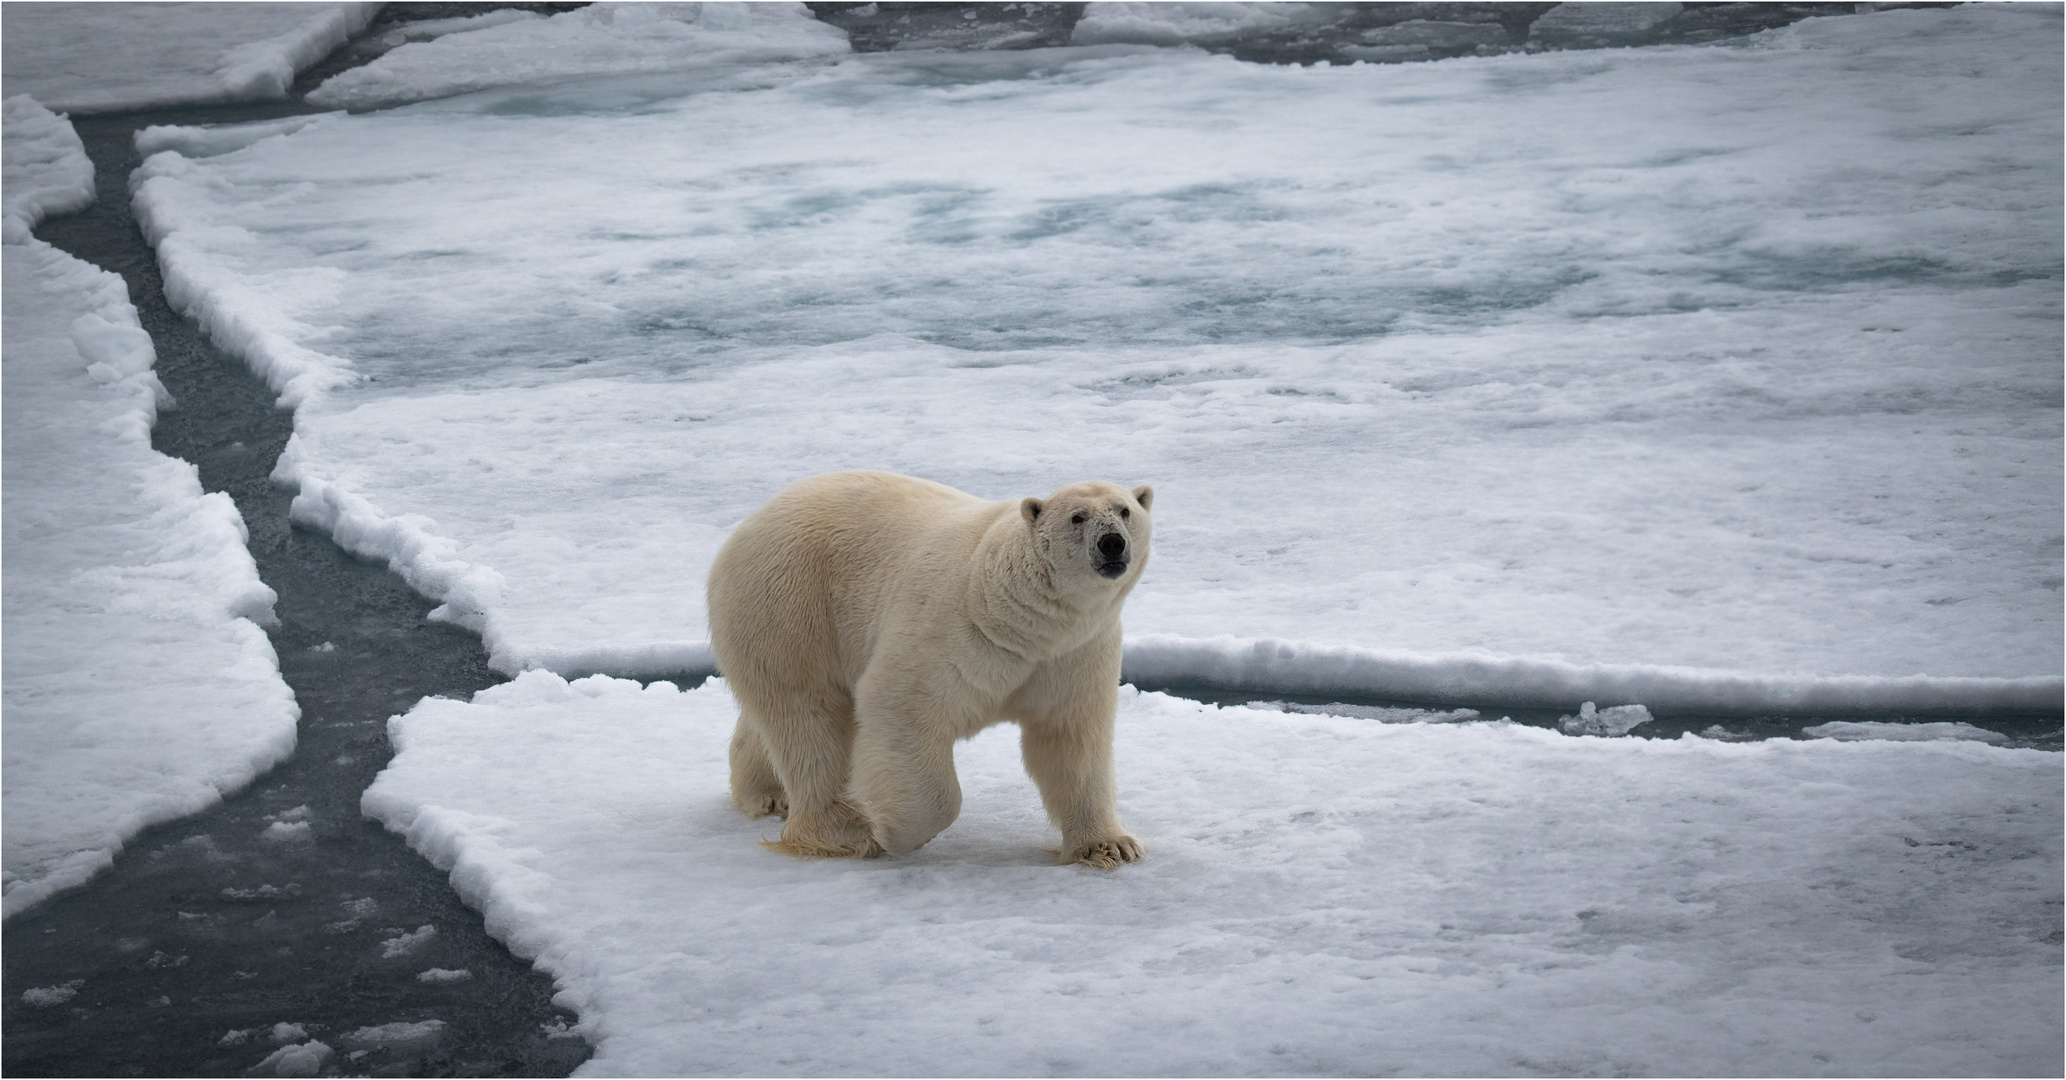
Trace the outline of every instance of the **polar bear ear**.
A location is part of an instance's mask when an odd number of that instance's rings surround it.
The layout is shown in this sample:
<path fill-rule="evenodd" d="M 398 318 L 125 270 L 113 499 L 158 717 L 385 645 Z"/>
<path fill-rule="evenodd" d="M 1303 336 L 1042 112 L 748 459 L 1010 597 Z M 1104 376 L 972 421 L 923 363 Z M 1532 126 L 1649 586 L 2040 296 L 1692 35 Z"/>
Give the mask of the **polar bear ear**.
<path fill-rule="evenodd" d="M 1038 498 L 1026 497 L 1020 504 L 1022 515 L 1028 523 L 1035 523 L 1044 509 L 1043 501 Z"/>
<path fill-rule="evenodd" d="M 1145 510 L 1150 509 L 1153 498 L 1153 490 L 1151 486 L 1143 485 L 1133 489 L 1132 494 L 1141 507 Z"/>

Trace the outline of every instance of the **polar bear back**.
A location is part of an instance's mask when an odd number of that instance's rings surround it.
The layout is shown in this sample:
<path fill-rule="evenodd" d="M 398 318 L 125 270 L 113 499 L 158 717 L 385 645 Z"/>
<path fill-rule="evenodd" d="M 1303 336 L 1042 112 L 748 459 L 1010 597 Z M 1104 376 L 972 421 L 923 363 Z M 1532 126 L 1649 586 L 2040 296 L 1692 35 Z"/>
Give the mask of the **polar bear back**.
<path fill-rule="evenodd" d="M 884 472 L 858 471 L 817 476 L 789 487 L 743 523 L 724 544 L 712 566 L 707 592 L 713 645 L 721 666 L 754 665 L 759 676 L 795 679 L 800 672 L 838 673 L 837 683 L 851 689 L 870 660 L 888 613 L 912 614 L 909 598 L 914 585 L 930 584 L 917 592 L 939 598 L 957 595 L 967 579 L 979 540 L 995 521 L 1017 512 L 1012 502 L 988 502 L 938 483 Z"/>

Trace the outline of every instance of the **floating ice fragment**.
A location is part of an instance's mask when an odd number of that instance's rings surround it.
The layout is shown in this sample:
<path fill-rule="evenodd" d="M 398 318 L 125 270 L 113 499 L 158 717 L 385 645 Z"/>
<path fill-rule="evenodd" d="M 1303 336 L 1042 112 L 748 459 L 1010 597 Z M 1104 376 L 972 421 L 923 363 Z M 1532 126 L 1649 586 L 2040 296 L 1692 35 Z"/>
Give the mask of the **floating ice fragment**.
<path fill-rule="evenodd" d="M 1566 715 L 1559 718 L 1559 726 L 1564 733 L 1574 735 L 1620 736 L 1654 719 L 1646 707 L 1640 704 L 1613 706 L 1603 710 L 1598 709 L 1595 703 L 1589 701 L 1582 704 L 1579 715 L 1575 717 Z"/>
<path fill-rule="evenodd" d="M 331 1047 L 321 1041 L 312 1041 L 276 1050 L 250 1070 L 257 1073 L 271 1067 L 275 1075 L 283 1077 L 309 1077 L 318 1075 L 323 1065 L 334 1052 Z"/>
<path fill-rule="evenodd" d="M 390 959 L 405 956 L 421 948 L 432 940 L 437 935 L 434 925 L 426 924 L 413 932 L 400 935 L 383 941 L 383 958 Z"/>
<path fill-rule="evenodd" d="M 1884 740 L 1889 741 L 1977 741 L 1992 744 L 2004 744 L 2010 741 L 2006 735 L 1961 722 L 1903 723 L 1868 721 L 1836 721 L 1803 728 L 1803 734 L 1815 739 L 1832 739 L 1840 741 Z"/>
<path fill-rule="evenodd" d="M 300 896 L 301 888 L 298 883 L 291 883 L 281 888 L 266 883 L 254 888 L 225 888 L 218 894 L 224 901 L 260 901 L 278 899 L 292 899 Z"/>
<path fill-rule="evenodd" d="M 145 962 L 146 966 L 154 969 L 183 967 L 191 960 L 188 955 L 182 954 L 175 957 L 161 950 L 154 952 L 152 956 Z"/>
<path fill-rule="evenodd" d="M 1405 707 L 1366 706 L 1341 703 L 1319 705 L 1278 701 L 1262 701 L 1249 704 L 1251 708 L 1268 709 L 1272 708 L 1286 712 L 1319 715 L 1332 715 L 1372 720 L 1388 724 L 1421 723 L 1455 723 L 1479 719 L 1481 713 L 1470 708 L 1442 711 Z"/>
<path fill-rule="evenodd" d="M 304 1025 L 285 1022 L 278 1022 L 271 1028 L 270 1036 L 276 1045 L 283 1045 L 305 1041 L 310 1037 Z"/>
<path fill-rule="evenodd" d="M 243 1029 L 231 1029 L 218 1040 L 218 1047 L 231 1048 L 244 1045 L 249 1041 L 250 1031 Z"/>
<path fill-rule="evenodd" d="M 261 834 L 262 839 L 274 842 L 297 842 L 311 839 L 312 827 L 309 823 L 305 822 L 276 822 L 267 827 Z"/>
<path fill-rule="evenodd" d="M 1698 733 L 1700 737 L 1710 739 L 1725 741 L 1749 741 L 1757 738 L 1756 734 L 1732 732 L 1720 725 L 1712 725 Z"/>
<path fill-rule="evenodd" d="M 1530 40 L 1547 44 L 1575 47 L 1623 44 L 1638 41 L 1659 25 L 1679 15 L 1683 9 L 1681 3 L 1606 2 L 1602 3 L 1562 3 L 1542 15 L 1529 28 Z"/>
<path fill-rule="evenodd" d="M 360 917 L 370 916 L 376 913 L 378 909 L 378 901 L 371 897 L 365 897 L 344 902 L 342 906 L 349 912 Z"/>
<path fill-rule="evenodd" d="M 418 1022 L 397 1022 L 374 1026 L 363 1027 L 343 1036 L 340 1041 L 347 1046 L 361 1049 L 388 1048 L 414 1048 L 437 1039 L 447 1027 L 445 1022 L 435 1019 Z"/>
<path fill-rule="evenodd" d="M 64 1004 L 72 1000 L 84 984 L 84 979 L 76 979 L 57 986 L 31 988 L 23 992 L 22 1001 L 27 1005 L 38 1008 L 49 1008 Z"/>
<path fill-rule="evenodd" d="M 417 979 L 421 982 L 433 984 L 453 983 L 470 980 L 472 975 L 469 969 L 443 969 L 434 967 L 418 974 Z"/>

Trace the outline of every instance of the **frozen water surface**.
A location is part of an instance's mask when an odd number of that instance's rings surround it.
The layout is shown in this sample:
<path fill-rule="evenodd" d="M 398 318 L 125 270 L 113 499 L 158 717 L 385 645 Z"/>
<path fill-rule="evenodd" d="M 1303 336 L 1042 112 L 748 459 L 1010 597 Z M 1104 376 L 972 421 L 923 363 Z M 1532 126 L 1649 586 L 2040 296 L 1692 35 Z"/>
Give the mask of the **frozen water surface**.
<path fill-rule="evenodd" d="M 1056 843 L 1007 726 L 958 748 L 965 807 L 957 823 L 912 856 L 863 862 L 801 861 L 764 850 L 779 823 L 743 819 L 727 800 L 725 756 L 735 705 L 719 680 L 696 689 L 530 672 L 464 702 L 431 698 L 389 724 L 398 753 L 362 805 L 437 863 L 512 949 L 554 974 L 597 1050 L 582 1075 L 2054 1075 L 2060 1069 L 2059 890 L 2060 755 L 1964 742 L 1717 741 L 1580 738 L 1501 722 L 1416 722 L 1217 707 L 1151 693 L 1122 692 L 1118 748 L 1122 817 L 1147 848 L 1146 860 L 1113 873 L 1052 865 Z"/>
<path fill-rule="evenodd" d="M 1336 672 L 1338 690 L 1462 684 L 1491 695 L 1747 709 L 1797 704 L 2057 706 L 2060 638 L 2058 11 L 2010 6 L 1815 19 L 1725 46 L 1511 55 L 1416 65 L 1266 68 L 1190 51 L 1121 45 L 984 54 L 883 54 L 522 87 L 319 122 L 230 152 L 171 133 L 138 176 L 137 203 L 175 299 L 299 407 L 296 436 L 276 475 L 300 488 L 296 517 L 395 567 L 486 639 L 498 668 L 652 675 L 707 667 L 700 581 L 727 529 L 787 481 L 835 468 L 886 467 L 1004 499 L 1092 476 L 1158 486 L 1158 551 L 1127 615 L 1135 651 L 1165 679 Z M 441 38 L 424 49 L 576 25 L 565 15 Z"/>

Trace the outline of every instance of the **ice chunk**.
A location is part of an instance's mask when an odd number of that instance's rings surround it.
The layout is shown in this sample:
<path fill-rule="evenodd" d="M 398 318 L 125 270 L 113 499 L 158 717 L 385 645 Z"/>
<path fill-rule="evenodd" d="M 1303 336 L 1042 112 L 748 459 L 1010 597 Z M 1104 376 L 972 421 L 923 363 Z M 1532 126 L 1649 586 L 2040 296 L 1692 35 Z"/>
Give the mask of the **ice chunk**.
<path fill-rule="evenodd" d="M 415 931 L 401 934 L 382 941 L 384 959 L 393 959 L 406 956 L 419 950 L 428 944 L 437 934 L 434 925 L 426 924 Z"/>
<path fill-rule="evenodd" d="M 298 71 L 316 62 L 369 23 L 381 5 L 374 3 L 52 3 L 8 7 L 0 79 L 7 95 L 29 92 L 51 107 L 73 113 L 118 111 L 164 105 L 283 97 Z"/>
<path fill-rule="evenodd" d="M 1900 723 L 1869 721 L 1836 721 L 1803 728 L 1803 734 L 1815 739 L 1832 739 L 1840 741 L 1880 740 L 1901 741 L 1972 741 L 1993 744 L 2004 744 L 2010 741 L 2007 736 L 1963 722 Z"/>
<path fill-rule="evenodd" d="M 1678 16 L 1684 5 L 1674 2 L 1568 2 L 1558 4 L 1534 20 L 1529 29 L 1530 41 L 1565 47 L 1591 47 L 1634 43 L 1643 39 L 1657 26 Z"/>
<path fill-rule="evenodd" d="M 1100 475 L 1163 488 L 1154 565 L 1128 606 L 1128 668 L 1229 668 L 1254 691 L 1530 704 L 1637 700 L 1657 709 L 1931 708 L 2059 700 L 2057 317 L 2057 9 L 2023 4 L 1807 20 L 1735 48 L 1540 53 L 1407 67 L 1267 68 L 1185 50 L 1100 48 L 972 56 L 882 54 L 703 75 L 539 83 L 340 119 L 208 159 L 155 155 L 138 175 L 137 202 L 176 301 L 300 410 L 275 478 L 295 489 L 294 519 L 396 569 L 450 621 L 479 630 L 497 670 L 659 676 L 710 670 L 700 573 L 735 522 L 799 475 L 858 466 L 917 473 L 1001 500 Z M 392 55 L 566 24 L 576 13 L 403 47 Z"/>
<path fill-rule="evenodd" d="M 437 1040 L 447 1028 L 445 1021 L 433 1019 L 419 1022 L 397 1022 L 360 1028 L 342 1036 L 340 1041 L 347 1047 L 355 1049 L 371 1049 L 386 1048 L 403 1051 L 413 1051 Z"/>
<path fill-rule="evenodd" d="M 0 127 L 4 127 L 4 160 L 0 160 L 0 205 L 4 205 L 4 243 L 13 244 L 27 242 L 34 226 L 46 217 L 82 209 L 95 199 L 93 166 L 71 124 L 24 93 L 0 101 Z"/>
<path fill-rule="evenodd" d="M 1298 3 L 1260 3 L 1238 2 L 1216 3 L 1175 2 L 1169 3 L 1119 3 L 1090 3 L 1072 31 L 1072 45 L 1129 44 L 1167 45 L 1223 41 L 1262 31 L 1282 30 L 1306 23 L 1328 22 L 1333 16 L 1327 5 Z"/>
<path fill-rule="evenodd" d="M 1582 704 L 1579 715 L 1559 717 L 1559 726 L 1564 733 L 1574 735 L 1621 736 L 1654 719 L 1646 707 L 1640 704 L 1630 704 L 1598 709 L 1594 702 L 1588 701 Z"/>
<path fill-rule="evenodd" d="M 418 981 L 433 984 L 446 984 L 467 981 L 473 977 L 469 969 L 446 969 L 433 967 L 417 974 Z"/>
<path fill-rule="evenodd" d="M 306 96 L 319 106 L 365 109 L 464 93 L 491 87 L 576 76 L 671 71 L 830 56 L 849 52 L 846 34 L 813 18 L 802 3 L 700 4 L 598 3 L 540 20 L 518 21 L 401 46 L 371 62 L 335 75 Z"/>
<path fill-rule="evenodd" d="M 1251 703 L 1250 708 L 1277 708 L 1287 712 L 1345 716 L 1387 723 L 1455 723 L 1478 719 L 1481 713 L 1474 709 L 1434 710 L 1406 707 L 1365 706 L 1342 703 L 1310 704 L 1279 701 L 1261 701 Z"/>
<path fill-rule="evenodd" d="M 1517 724 L 1376 724 L 1360 718 L 1207 705 L 1122 689 L 1115 750 L 1122 814 L 1148 857 L 1110 876 L 1052 866 L 1054 837 L 1008 724 L 956 745 L 963 808 L 954 825 L 913 855 L 860 862 L 787 860 L 761 847 L 769 825 L 740 817 L 727 799 L 727 745 L 738 708 L 720 679 L 688 692 L 532 671 L 465 701 L 428 699 L 389 724 L 397 755 L 364 796 L 362 808 L 436 863 L 518 956 L 534 956 L 597 1043 L 589 1072 L 636 1075 L 1038 1074 L 1651 1074 L 2057 1074 L 2060 1061 L 2058 927 L 2062 756 L 1945 742 L 1882 744 L 1874 754 L 1828 741 L 1584 740 Z M 1906 840 L 1956 836 L 1969 847 L 1911 846 Z M 1090 1051 L 1059 1046 L 1053 1031 L 1070 1030 Z"/>
<path fill-rule="evenodd" d="M 329 113 L 287 117 L 276 120 L 216 126 L 154 125 L 142 128 L 134 135 L 134 143 L 140 154 L 146 157 L 164 151 L 172 151 L 191 158 L 210 157 L 239 150 L 263 139 L 292 134 L 341 114 Z"/>
<path fill-rule="evenodd" d="M 282 1077 L 315 1077 L 335 1051 L 327 1044 L 320 1041 L 311 1041 L 296 1045 L 283 1047 L 275 1051 L 249 1070 L 256 1073 L 271 1069 L 273 1074 Z"/>
<path fill-rule="evenodd" d="M 272 823 L 261 834 L 262 839 L 272 842 L 301 842 L 312 839 L 312 825 L 307 822 L 288 822 L 282 821 Z"/>
<path fill-rule="evenodd" d="M 27 1005 L 37 1008 L 49 1008 L 65 1004 L 75 998 L 85 982 L 81 979 L 50 987 L 33 987 L 23 991 L 20 999 Z"/>

